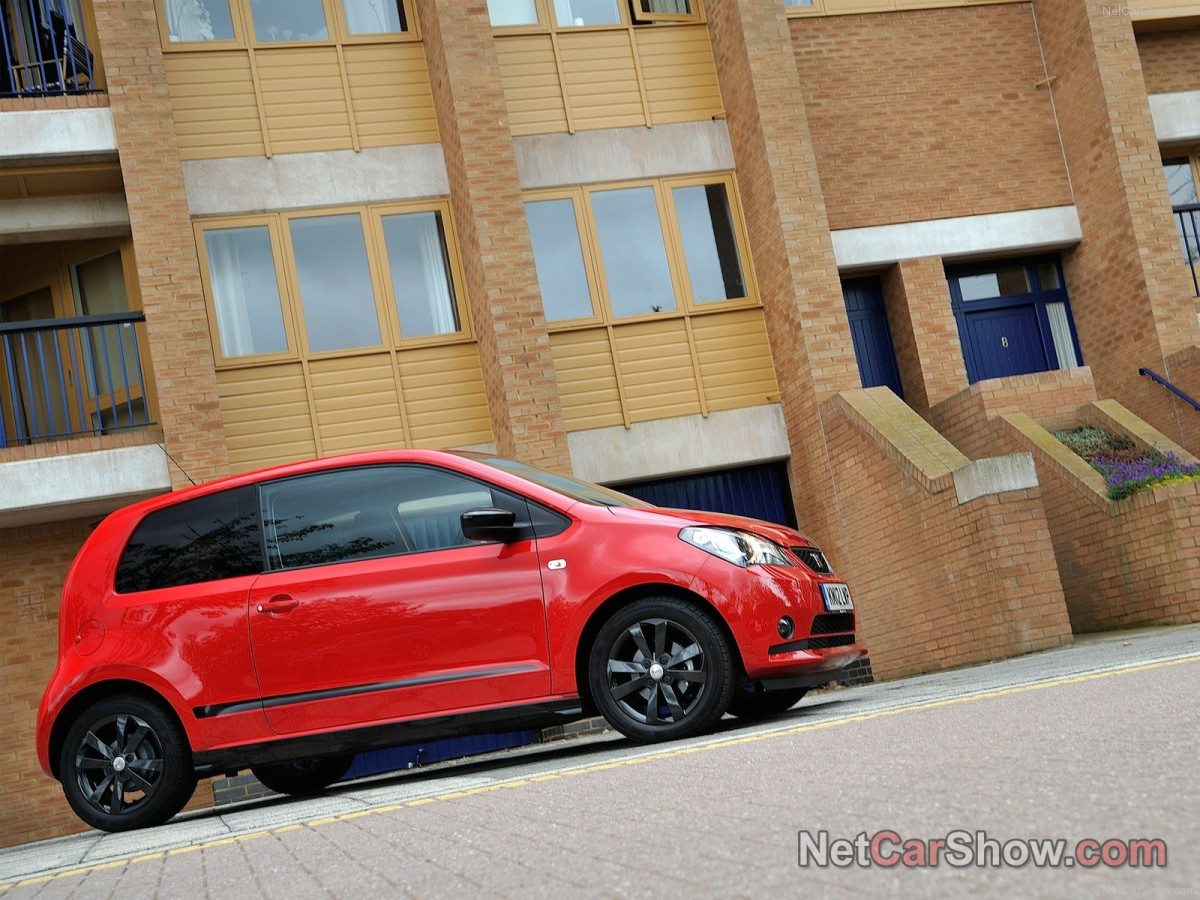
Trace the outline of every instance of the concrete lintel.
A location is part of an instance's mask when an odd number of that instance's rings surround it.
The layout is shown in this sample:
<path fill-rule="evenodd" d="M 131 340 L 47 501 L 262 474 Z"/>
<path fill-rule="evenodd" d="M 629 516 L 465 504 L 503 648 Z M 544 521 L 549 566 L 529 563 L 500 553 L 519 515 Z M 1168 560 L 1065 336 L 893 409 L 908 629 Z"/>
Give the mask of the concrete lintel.
<path fill-rule="evenodd" d="M 958 502 L 961 505 L 984 496 L 1028 489 L 1039 485 L 1035 464 L 1031 453 L 1026 452 L 999 457 L 987 458 L 972 462 L 954 471 L 953 476 Z"/>
<path fill-rule="evenodd" d="M 86 160 L 116 159 L 118 151 L 114 125 L 110 109 L 101 107 L 74 109 L 9 111 L 0 116 L 0 162 L 6 165 L 13 165 L 23 161 L 74 160 Z"/>
<path fill-rule="evenodd" d="M 574 474 L 582 479 L 608 483 L 626 481 L 786 459 L 791 454 L 781 408 L 777 403 L 715 412 L 705 417 L 699 415 L 683 416 L 637 423 L 628 429 L 617 426 L 568 433 L 568 442 Z"/>
<path fill-rule="evenodd" d="M 0 463 L 0 528 L 5 528 L 105 514 L 131 502 L 169 491 L 171 484 L 167 457 L 160 446 L 151 444 Z"/>
<path fill-rule="evenodd" d="M 726 123 L 722 120 L 661 125 L 651 128 L 637 127 L 520 137 L 513 139 L 521 188 L 530 189 L 716 171 L 735 167 Z"/>
<path fill-rule="evenodd" d="M 1149 100 L 1157 140 L 1162 143 L 1200 140 L 1200 90 L 1187 91 L 1150 95 Z"/>
<path fill-rule="evenodd" d="M 128 234 L 131 228 L 126 198 L 120 193 L 49 197 L 21 198 L 0 201 L 0 244 L 13 244 L 60 240 L 83 239 Z"/>
<path fill-rule="evenodd" d="M 1083 237 L 1077 210 L 1073 205 L 1059 207 L 979 215 L 835 231 L 831 233 L 837 266 L 842 270 L 862 269 L 891 264 L 902 260 L 935 257 L 950 259 L 993 254 L 1057 249 L 1077 244 Z"/>
<path fill-rule="evenodd" d="M 449 196 L 449 181 L 440 144 L 417 145 L 276 155 L 272 158 L 252 157 L 184 161 L 183 168 L 190 215 L 225 215 L 361 203 Z"/>

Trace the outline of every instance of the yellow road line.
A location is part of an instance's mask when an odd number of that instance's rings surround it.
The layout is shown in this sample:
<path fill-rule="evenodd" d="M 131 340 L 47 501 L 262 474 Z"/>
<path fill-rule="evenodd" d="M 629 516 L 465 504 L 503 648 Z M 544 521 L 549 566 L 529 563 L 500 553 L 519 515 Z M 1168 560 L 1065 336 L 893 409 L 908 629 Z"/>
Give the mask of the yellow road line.
<path fill-rule="evenodd" d="M 896 715 L 1006 696 L 1183 664 L 1200 662 L 1200 655 L 1142 664 L 981 692 L 964 696 L 928 701 L 760 733 L 717 739 L 693 746 L 667 747 L 630 758 L 582 766 L 534 776 L 524 776 L 474 788 L 456 790 L 366 810 L 360 810 L 213 840 L 198 844 L 77 868 L 0 885 L 0 894 L 14 887 L 42 884 L 50 881 L 141 862 L 164 859 L 178 854 L 233 844 L 308 828 L 440 802 L 454 800 L 561 778 L 595 773 L 638 764 L 762 741 L 831 727 L 863 722 Z"/>

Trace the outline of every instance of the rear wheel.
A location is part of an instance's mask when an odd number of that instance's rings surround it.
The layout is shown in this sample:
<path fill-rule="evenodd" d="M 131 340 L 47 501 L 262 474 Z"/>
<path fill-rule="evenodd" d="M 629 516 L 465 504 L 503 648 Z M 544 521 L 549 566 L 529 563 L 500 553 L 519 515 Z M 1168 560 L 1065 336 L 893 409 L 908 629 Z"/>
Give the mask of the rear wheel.
<path fill-rule="evenodd" d="M 292 762 L 251 767 L 252 774 L 267 788 L 277 793 L 301 796 L 317 794 L 344 776 L 353 762 L 354 755 L 316 757 Z"/>
<path fill-rule="evenodd" d="M 704 731 L 723 715 L 730 701 L 733 668 L 732 651 L 725 636 L 707 612 L 678 598 L 661 597 L 640 599 L 617 611 L 600 629 L 589 657 L 589 686 L 598 708 L 613 728 L 634 739 L 649 742 L 687 737 Z"/>
<path fill-rule="evenodd" d="M 788 710 L 801 700 L 807 693 L 807 687 L 772 691 L 758 690 L 754 691 L 742 690 L 735 692 L 729 708 L 732 715 L 749 720 L 764 718 L 780 714 Z"/>
<path fill-rule="evenodd" d="M 100 700 L 78 717 L 68 730 L 60 757 L 60 776 L 65 797 L 76 814 L 87 824 L 106 831 L 115 832 L 162 824 L 179 812 L 195 790 L 196 780 L 184 732 L 172 714 L 159 704 L 138 696 L 122 695 Z"/>

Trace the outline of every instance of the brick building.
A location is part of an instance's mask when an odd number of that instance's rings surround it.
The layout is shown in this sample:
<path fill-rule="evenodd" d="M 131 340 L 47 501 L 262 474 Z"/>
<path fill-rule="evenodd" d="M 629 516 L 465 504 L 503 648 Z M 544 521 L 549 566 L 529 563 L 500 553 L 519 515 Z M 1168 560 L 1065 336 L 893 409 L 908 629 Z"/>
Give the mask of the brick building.
<path fill-rule="evenodd" d="M 714 484 L 742 510 L 760 490 L 810 534 L 851 582 L 876 677 L 890 677 L 1061 645 L 1083 629 L 1200 619 L 1200 494 L 1195 483 L 1114 505 L 1046 430 L 1095 423 L 1189 459 L 1200 450 L 1200 412 L 1140 370 L 1150 370 L 1188 396 L 1200 396 L 1200 7 L 1188 0 L 1106 6 L 1096 0 L 187 0 L 4 0 L 0 102 L 0 621 L 2 626 L 0 780 L 10 801 L 0 822 L 0 847 L 80 828 L 33 757 L 33 716 L 56 655 L 58 588 L 92 521 L 120 504 L 195 481 L 294 459 L 383 446 L 482 447 L 606 483 L 687 493 Z"/>

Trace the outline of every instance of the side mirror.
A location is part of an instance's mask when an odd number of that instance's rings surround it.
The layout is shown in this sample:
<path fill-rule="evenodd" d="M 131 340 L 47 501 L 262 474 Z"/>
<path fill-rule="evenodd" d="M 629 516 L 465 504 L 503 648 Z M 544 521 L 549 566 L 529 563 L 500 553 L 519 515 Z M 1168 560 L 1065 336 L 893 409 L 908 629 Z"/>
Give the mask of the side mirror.
<path fill-rule="evenodd" d="M 460 520 L 463 535 L 469 540 L 478 541 L 497 541 L 508 543 L 519 540 L 522 530 L 515 525 L 516 515 L 511 511 L 493 507 L 468 510 L 462 514 Z"/>

